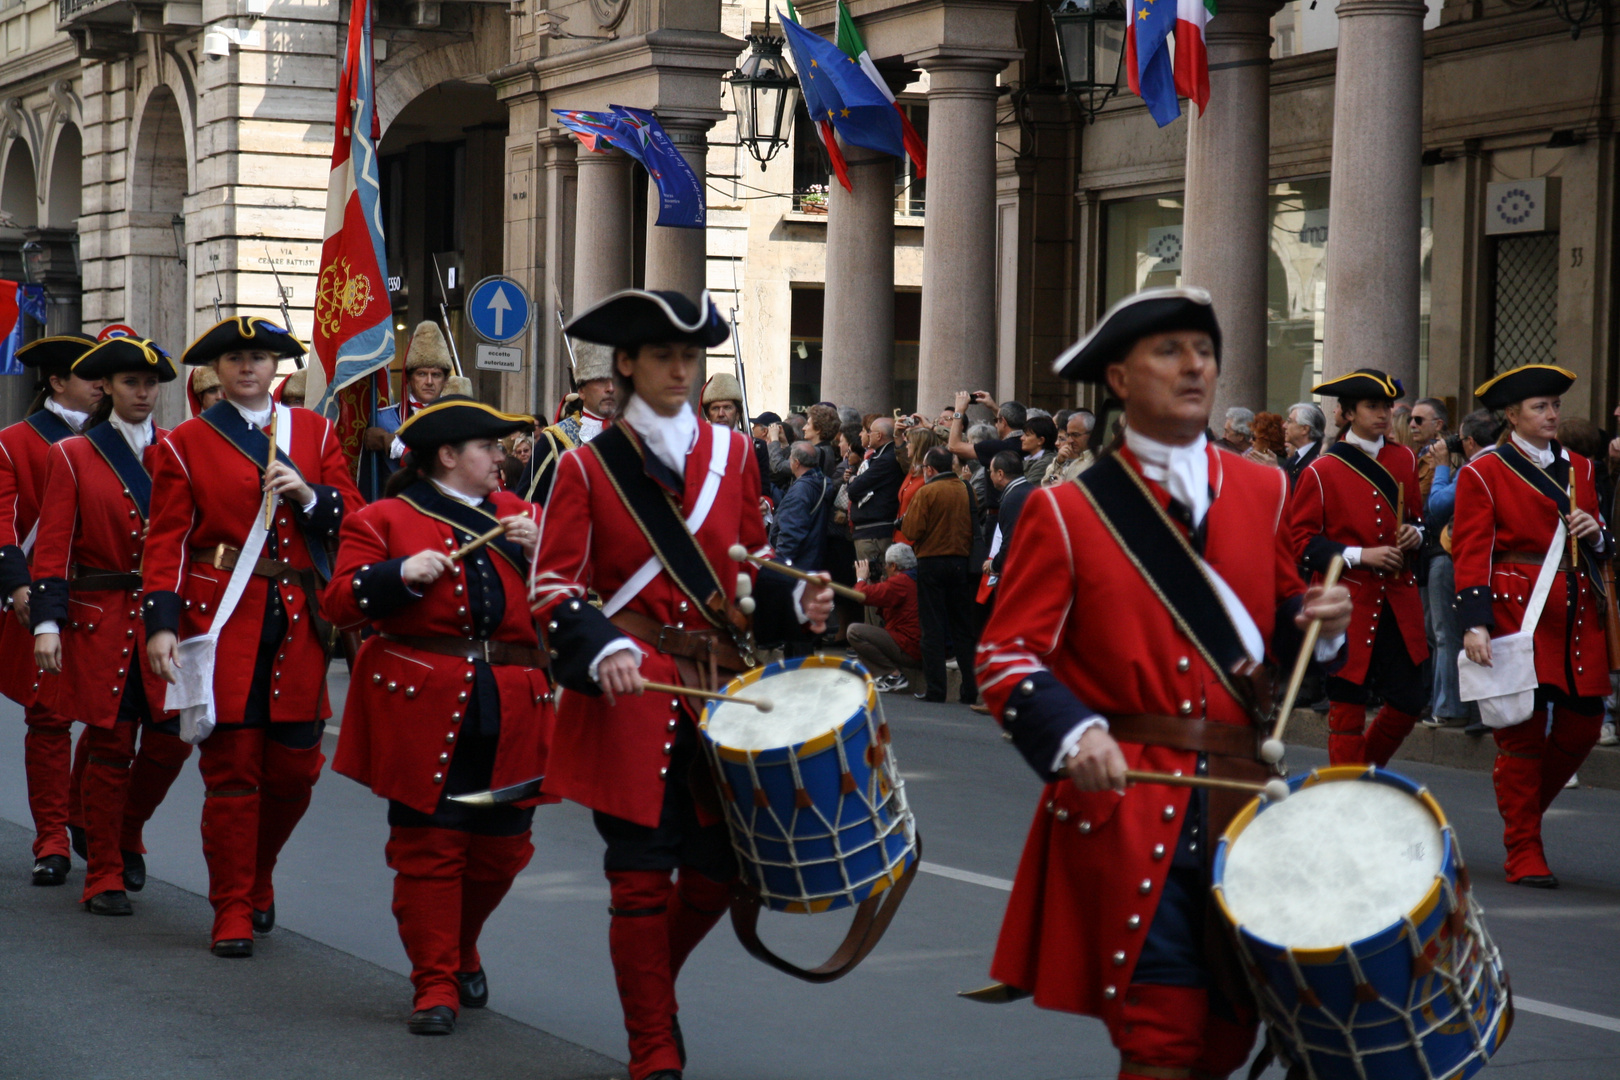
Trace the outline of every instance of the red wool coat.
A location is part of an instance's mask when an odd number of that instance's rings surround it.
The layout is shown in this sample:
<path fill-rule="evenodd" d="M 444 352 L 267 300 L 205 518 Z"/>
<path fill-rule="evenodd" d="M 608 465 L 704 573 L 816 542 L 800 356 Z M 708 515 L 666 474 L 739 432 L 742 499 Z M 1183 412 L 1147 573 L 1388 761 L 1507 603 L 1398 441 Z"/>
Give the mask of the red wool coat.
<path fill-rule="evenodd" d="M 1325 453 L 1315 458 L 1299 477 L 1289 510 L 1290 539 L 1295 554 L 1320 574 L 1331 555 L 1348 546 L 1371 547 L 1396 545 L 1397 514 L 1379 489 L 1343 460 Z M 1409 558 L 1407 567 L 1394 575 L 1364 567 L 1347 567 L 1340 578 L 1352 594 L 1353 608 L 1344 666 L 1334 674 L 1359 685 L 1366 677 L 1378 625 L 1387 601 L 1413 663 L 1420 664 L 1428 657 L 1421 601 Z M 1420 522 L 1422 501 L 1416 474 L 1416 459 L 1410 448 L 1386 440 L 1376 459 L 1404 489 L 1406 524 Z"/>
<path fill-rule="evenodd" d="M 1181 715 L 1248 728 L 1250 719 L 1119 546 L 1079 488 L 1067 484 L 1033 490 L 1021 514 L 994 611 L 978 645 L 979 685 L 994 715 L 1016 736 L 1018 723 L 1007 708 L 1021 703 L 1025 681 L 1038 682 L 1048 672 L 1086 706 L 1105 716 L 1136 714 Z M 1098 1016 L 1115 1025 L 1164 885 L 1190 796 L 1186 788 L 1131 785 L 1124 794 L 1079 792 L 1067 778 L 1046 784 L 1023 852 L 991 969 L 994 979 L 1031 991 L 1040 1007 Z M 1214 499 L 1208 513 L 1205 558 L 1234 590 L 1268 643 L 1278 619 L 1304 591 L 1283 524 L 1289 483 L 1284 473 L 1211 448 L 1207 450 Z M 1195 772 L 1196 752 L 1121 742 L 1130 769 Z M 1163 507 L 1170 497 L 1158 484 L 1144 481 Z M 1120 459 L 1135 470 L 1136 458 L 1126 449 Z"/>
<path fill-rule="evenodd" d="M 650 693 L 619 698 L 611 707 L 604 698 L 560 689 L 555 733 L 551 746 L 546 792 L 649 827 L 658 825 L 673 731 L 683 708 L 695 716 L 689 700 Z M 621 500 L 597 458 L 587 446 L 563 454 L 545 511 L 541 543 L 536 557 L 532 598 L 538 619 L 550 623 L 564 604 L 584 604 L 589 590 L 608 600 L 652 555 L 652 549 Z M 718 459 L 724 471 L 712 504 L 695 536 L 722 586 L 734 598 L 738 573 L 753 575 L 753 565 L 732 562 L 727 549 L 739 542 L 755 554 L 770 552 L 759 506 L 760 478 L 751 440 L 740 433 L 700 421 L 697 442 L 686 459 L 680 511 L 684 518 L 693 512 L 710 468 L 716 439 L 727 440 Z M 676 628 L 699 630 L 711 626 L 662 568 L 625 608 Z M 673 658 L 645 646 L 640 672 L 649 681 L 679 683 Z"/>
<path fill-rule="evenodd" d="M 89 439 L 75 436 L 51 448 L 33 564 L 35 580 L 67 579 L 70 567 L 81 566 L 116 572 L 139 571 L 147 524 L 125 484 Z M 42 684 L 40 701 L 58 713 L 107 730 L 115 724 L 128 670 L 132 665 L 140 672 L 154 722 L 173 716 L 163 708 L 166 683 L 152 672 L 145 658 L 139 591 L 111 590 L 84 591 L 74 588 L 67 595 L 67 621 L 61 621 L 63 669 L 59 677 Z M 169 432 L 156 428 L 154 444 L 146 449 L 142 463 L 150 470 L 156 455 L 156 446 Z"/>
<path fill-rule="evenodd" d="M 232 572 L 212 566 L 213 553 L 220 543 L 239 549 L 264 506 L 261 468 L 201 417 L 181 423 L 160 445 L 156 459 L 151 519 L 143 567 L 149 634 L 160 627 L 153 622 L 175 621 L 180 639 L 207 632 Z M 269 708 L 273 722 L 302 722 L 330 716 L 325 679 L 327 660 L 308 619 L 308 603 L 296 577 L 272 580 L 255 574 L 248 578 L 244 594 L 220 636 L 215 672 L 216 707 L 223 722 L 242 716 L 250 685 L 270 588 L 277 588 L 290 623 L 283 650 L 276 658 L 278 675 Z M 290 457 L 307 484 L 316 487 L 319 530 L 336 536 L 340 517 L 363 506 L 331 424 L 311 410 L 293 408 Z M 299 520 L 300 511 L 283 498 L 273 521 L 280 558 L 296 571 L 314 566 Z M 184 606 L 175 616 L 165 610 L 173 601 L 160 593 L 176 594 Z"/>
<path fill-rule="evenodd" d="M 1465 629 L 1484 624 L 1495 638 L 1518 631 L 1539 569 L 1539 563 L 1552 541 L 1559 514 L 1553 502 L 1508 466 L 1503 456 L 1521 453 L 1511 442 L 1470 462 L 1459 472 L 1452 537 L 1460 625 Z M 1576 696 L 1604 696 L 1610 692 L 1603 614 L 1583 568 L 1572 595 L 1568 573 L 1555 574 L 1535 635 L 1535 656 L 1538 680 Z M 1602 521 L 1590 460 L 1553 444 L 1568 464 L 1554 463 L 1559 473 L 1574 472 L 1577 507 Z M 1506 552 L 1534 558 L 1538 565 L 1499 562 Z M 1573 635 L 1568 631 L 1573 614 Z"/>
<path fill-rule="evenodd" d="M 381 795 L 429 815 L 437 806 L 476 667 L 465 659 L 432 653 L 374 635 L 366 639 L 355 662 L 333 768 Z M 381 587 L 402 588 L 395 563 L 429 548 L 445 550 L 459 546 L 463 534 L 396 497 L 367 506 L 344 521 L 337 567 L 323 597 L 323 609 L 344 629 L 369 624 L 379 632 L 424 637 L 470 637 L 464 587 L 465 561 L 424 589 L 420 599 L 405 599 L 382 618 L 374 618 L 358 602 L 367 592 L 363 576 L 380 563 L 395 580 Z M 552 721 L 548 679 L 541 668 L 501 664 L 491 666 L 500 700 L 500 737 L 490 785 L 495 788 L 514 785 L 544 774 Z M 533 649 L 539 644 L 527 603 L 525 574 L 499 553 L 490 556 L 506 600 L 501 622 L 488 639 Z M 493 495 L 497 518 L 521 514 L 538 517 L 538 508 L 502 490 Z"/>
<path fill-rule="evenodd" d="M 0 603 L 9 602 L 11 589 L 29 582 L 32 575 L 20 546 L 38 522 L 41 494 L 45 485 L 48 453 L 52 445 L 25 420 L 0 430 L 0 583 L 4 584 L 6 596 L 0 597 Z M 34 663 L 31 631 L 19 623 L 9 608 L 0 619 L 0 693 L 26 708 L 36 702 L 43 675 Z M 14 568 L 9 563 L 23 564 Z"/>

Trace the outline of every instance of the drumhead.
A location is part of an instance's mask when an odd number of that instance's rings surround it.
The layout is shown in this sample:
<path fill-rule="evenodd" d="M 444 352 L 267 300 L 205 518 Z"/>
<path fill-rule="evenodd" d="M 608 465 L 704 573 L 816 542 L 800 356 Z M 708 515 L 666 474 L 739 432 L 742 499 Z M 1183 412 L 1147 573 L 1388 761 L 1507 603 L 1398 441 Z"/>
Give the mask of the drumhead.
<path fill-rule="evenodd" d="M 1386 929 L 1417 907 L 1433 886 L 1442 866 L 1443 844 L 1439 822 L 1421 801 L 1391 785 L 1362 781 L 1332 781 L 1303 786 L 1283 802 L 1267 806 L 1228 845 L 1221 884 L 1227 909 L 1245 930 L 1265 940 L 1291 949 L 1319 949 L 1347 945 Z"/>
<path fill-rule="evenodd" d="M 757 751 L 798 745 L 837 729 L 863 708 L 867 697 L 866 680 L 855 672 L 832 666 L 807 666 L 773 673 L 741 688 L 737 693 L 743 698 L 768 698 L 774 705 L 772 712 L 761 712 L 752 706 L 721 701 L 710 714 L 704 728 L 713 742 L 731 749 Z"/>

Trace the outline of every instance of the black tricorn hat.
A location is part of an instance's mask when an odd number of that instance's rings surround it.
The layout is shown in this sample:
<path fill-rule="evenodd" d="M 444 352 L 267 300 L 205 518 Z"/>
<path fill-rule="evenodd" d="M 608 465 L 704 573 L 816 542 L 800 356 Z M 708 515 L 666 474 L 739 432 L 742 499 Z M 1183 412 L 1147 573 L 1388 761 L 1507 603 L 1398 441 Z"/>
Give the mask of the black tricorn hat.
<path fill-rule="evenodd" d="M 16 352 L 16 360 L 27 367 L 36 367 L 56 373 L 66 373 L 76 361 L 97 345 L 96 339 L 78 335 L 57 335 L 38 339 L 23 346 Z"/>
<path fill-rule="evenodd" d="M 156 374 L 161 382 L 171 381 L 178 377 L 178 367 L 170 355 L 150 340 L 124 336 L 108 338 L 88 351 L 73 364 L 72 373 L 84 379 L 95 380 L 127 372 Z"/>
<path fill-rule="evenodd" d="M 564 331 L 567 335 L 587 341 L 618 348 L 633 349 L 645 344 L 690 343 L 710 348 L 723 344 L 730 337 L 730 327 L 720 315 L 706 289 L 696 302 L 680 292 L 663 290 L 653 291 L 630 289 L 613 294 L 577 315 Z"/>
<path fill-rule="evenodd" d="M 1501 409 L 1528 398 L 1560 396 L 1572 386 L 1577 378 L 1576 374 L 1556 365 L 1540 364 L 1528 364 L 1505 371 L 1476 388 L 1475 396 L 1481 406 L 1492 409 Z"/>
<path fill-rule="evenodd" d="M 303 355 L 308 351 L 303 343 L 289 331 L 266 318 L 255 316 L 235 316 L 218 323 L 193 342 L 182 355 L 182 364 L 195 365 L 207 363 L 228 352 L 240 350 L 259 349 L 270 351 L 278 357 L 294 357 Z"/>
<path fill-rule="evenodd" d="M 429 405 L 418 410 L 397 429 L 396 436 L 413 451 L 479 438 L 499 438 L 529 428 L 533 422 L 531 417 L 503 413 L 484 403 L 463 395 L 444 395 Z"/>
<path fill-rule="evenodd" d="M 1141 339 L 1150 335 L 1189 330 L 1203 331 L 1211 336 L 1218 364 L 1221 353 L 1221 333 L 1208 291 L 1193 287 L 1162 287 L 1143 290 L 1125 298 L 1108 311 L 1089 333 L 1059 356 L 1053 364 L 1054 373 L 1070 381 L 1102 383 L 1109 365 L 1123 360 Z"/>
<path fill-rule="evenodd" d="M 1313 388 L 1312 393 L 1337 398 L 1342 402 L 1351 402 L 1365 400 L 1388 400 L 1392 402 L 1404 396 L 1404 388 L 1401 381 L 1373 368 L 1367 367 L 1319 384 Z"/>

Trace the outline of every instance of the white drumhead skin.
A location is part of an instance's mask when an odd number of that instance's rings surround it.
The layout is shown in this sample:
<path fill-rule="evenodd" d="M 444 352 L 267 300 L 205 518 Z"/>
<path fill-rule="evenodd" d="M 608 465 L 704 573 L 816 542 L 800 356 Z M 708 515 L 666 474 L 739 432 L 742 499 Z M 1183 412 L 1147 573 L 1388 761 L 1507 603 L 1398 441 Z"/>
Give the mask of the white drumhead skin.
<path fill-rule="evenodd" d="M 1249 932 L 1276 944 L 1295 949 L 1316 949 L 1347 945 L 1388 928 L 1418 905 L 1432 886 L 1441 868 L 1442 838 L 1438 821 L 1421 801 L 1389 785 L 1360 781 L 1332 781 L 1301 788 L 1285 801 L 1267 806 L 1228 847 L 1222 884 L 1225 902 L 1233 917 Z"/>
<path fill-rule="evenodd" d="M 866 699 L 866 682 L 859 674 L 836 667 L 801 667 L 757 680 L 736 692 L 740 698 L 768 698 L 775 706 L 771 712 L 762 712 L 750 705 L 731 702 L 720 702 L 706 723 L 709 738 L 720 745 L 739 750 L 759 750 L 798 745 L 839 727 L 863 707 Z"/>

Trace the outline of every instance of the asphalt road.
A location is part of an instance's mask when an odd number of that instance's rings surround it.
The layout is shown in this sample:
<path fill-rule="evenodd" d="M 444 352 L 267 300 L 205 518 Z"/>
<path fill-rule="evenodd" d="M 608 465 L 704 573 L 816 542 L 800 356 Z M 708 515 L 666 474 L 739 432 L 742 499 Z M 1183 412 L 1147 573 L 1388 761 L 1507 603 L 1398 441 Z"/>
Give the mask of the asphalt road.
<path fill-rule="evenodd" d="M 408 969 L 389 909 L 391 875 L 383 863 L 384 804 L 335 773 L 322 777 L 308 815 L 285 850 L 277 877 L 278 931 L 253 961 L 232 964 L 207 954 L 206 872 L 198 840 L 201 782 L 189 766 L 147 831 L 150 884 L 131 920 L 92 920 L 75 912 L 82 865 L 63 890 L 13 889 L 29 871 L 24 834 L 0 829 L 0 997 L 28 1045 L 77 1045 L 114 1025 L 118 1054 L 82 1076 L 222 1076 L 218 1059 L 175 1052 L 181 1042 L 234 1039 L 244 1011 L 265 1018 L 315 1016 L 325 1056 L 265 1036 L 253 1043 L 268 1076 L 285 1051 L 285 1075 L 344 1077 L 624 1075 L 594 1055 L 622 1061 L 626 1051 L 606 943 L 608 890 L 600 872 L 601 845 L 584 810 L 568 805 L 541 808 L 536 820 L 536 856 L 486 930 L 483 949 L 491 986 L 491 1008 L 427 1056 L 402 1024 L 409 1011 Z M 927 706 L 886 697 L 899 762 L 926 846 L 925 866 L 887 938 L 859 969 L 841 982 L 815 987 L 777 974 L 748 957 L 723 923 L 689 961 L 679 988 L 692 1080 L 869 1080 L 877 1078 L 1111 1079 L 1117 1059 L 1097 1021 L 1039 1011 L 1026 1003 L 987 1007 L 958 999 L 954 992 L 982 985 L 1039 783 L 989 721 L 957 705 Z M 1500 830 L 1487 775 L 1409 764 L 1403 770 L 1429 784 L 1456 826 L 1492 931 L 1507 960 L 1519 1004 L 1518 1020 L 1490 1075 L 1614 1080 L 1620 1063 L 1620 792 L 1566 791 L 1546 822 L 1550 857 L 1565 886 L 1554 893 L 1519 889 L 1502 883 Z M 842 934 L 844 916 L 766 916 L 762 932 L 780 953 L 818 962 Z M 0 819 L 27 824 L 20 710 L 3 701 L 0 714 Z M 166 984 L 196 979 L 217 1007 L 198 1011 L 179 1026 L 140 987 L 160 965 Z M 42 1075 L 16 1038 L 0 1036 L 0 1077 Z M 28 983 L 50 979 L 50 942 L 79 959 L 59 971 L 64 992 L 41 996 Z M 1290 758 L 1296 769 L 1324 762 L 1319 752 L 1298 749 Z M 522 1048 L 520 1068 L 495 1048 L 506 1038 Z"/>

